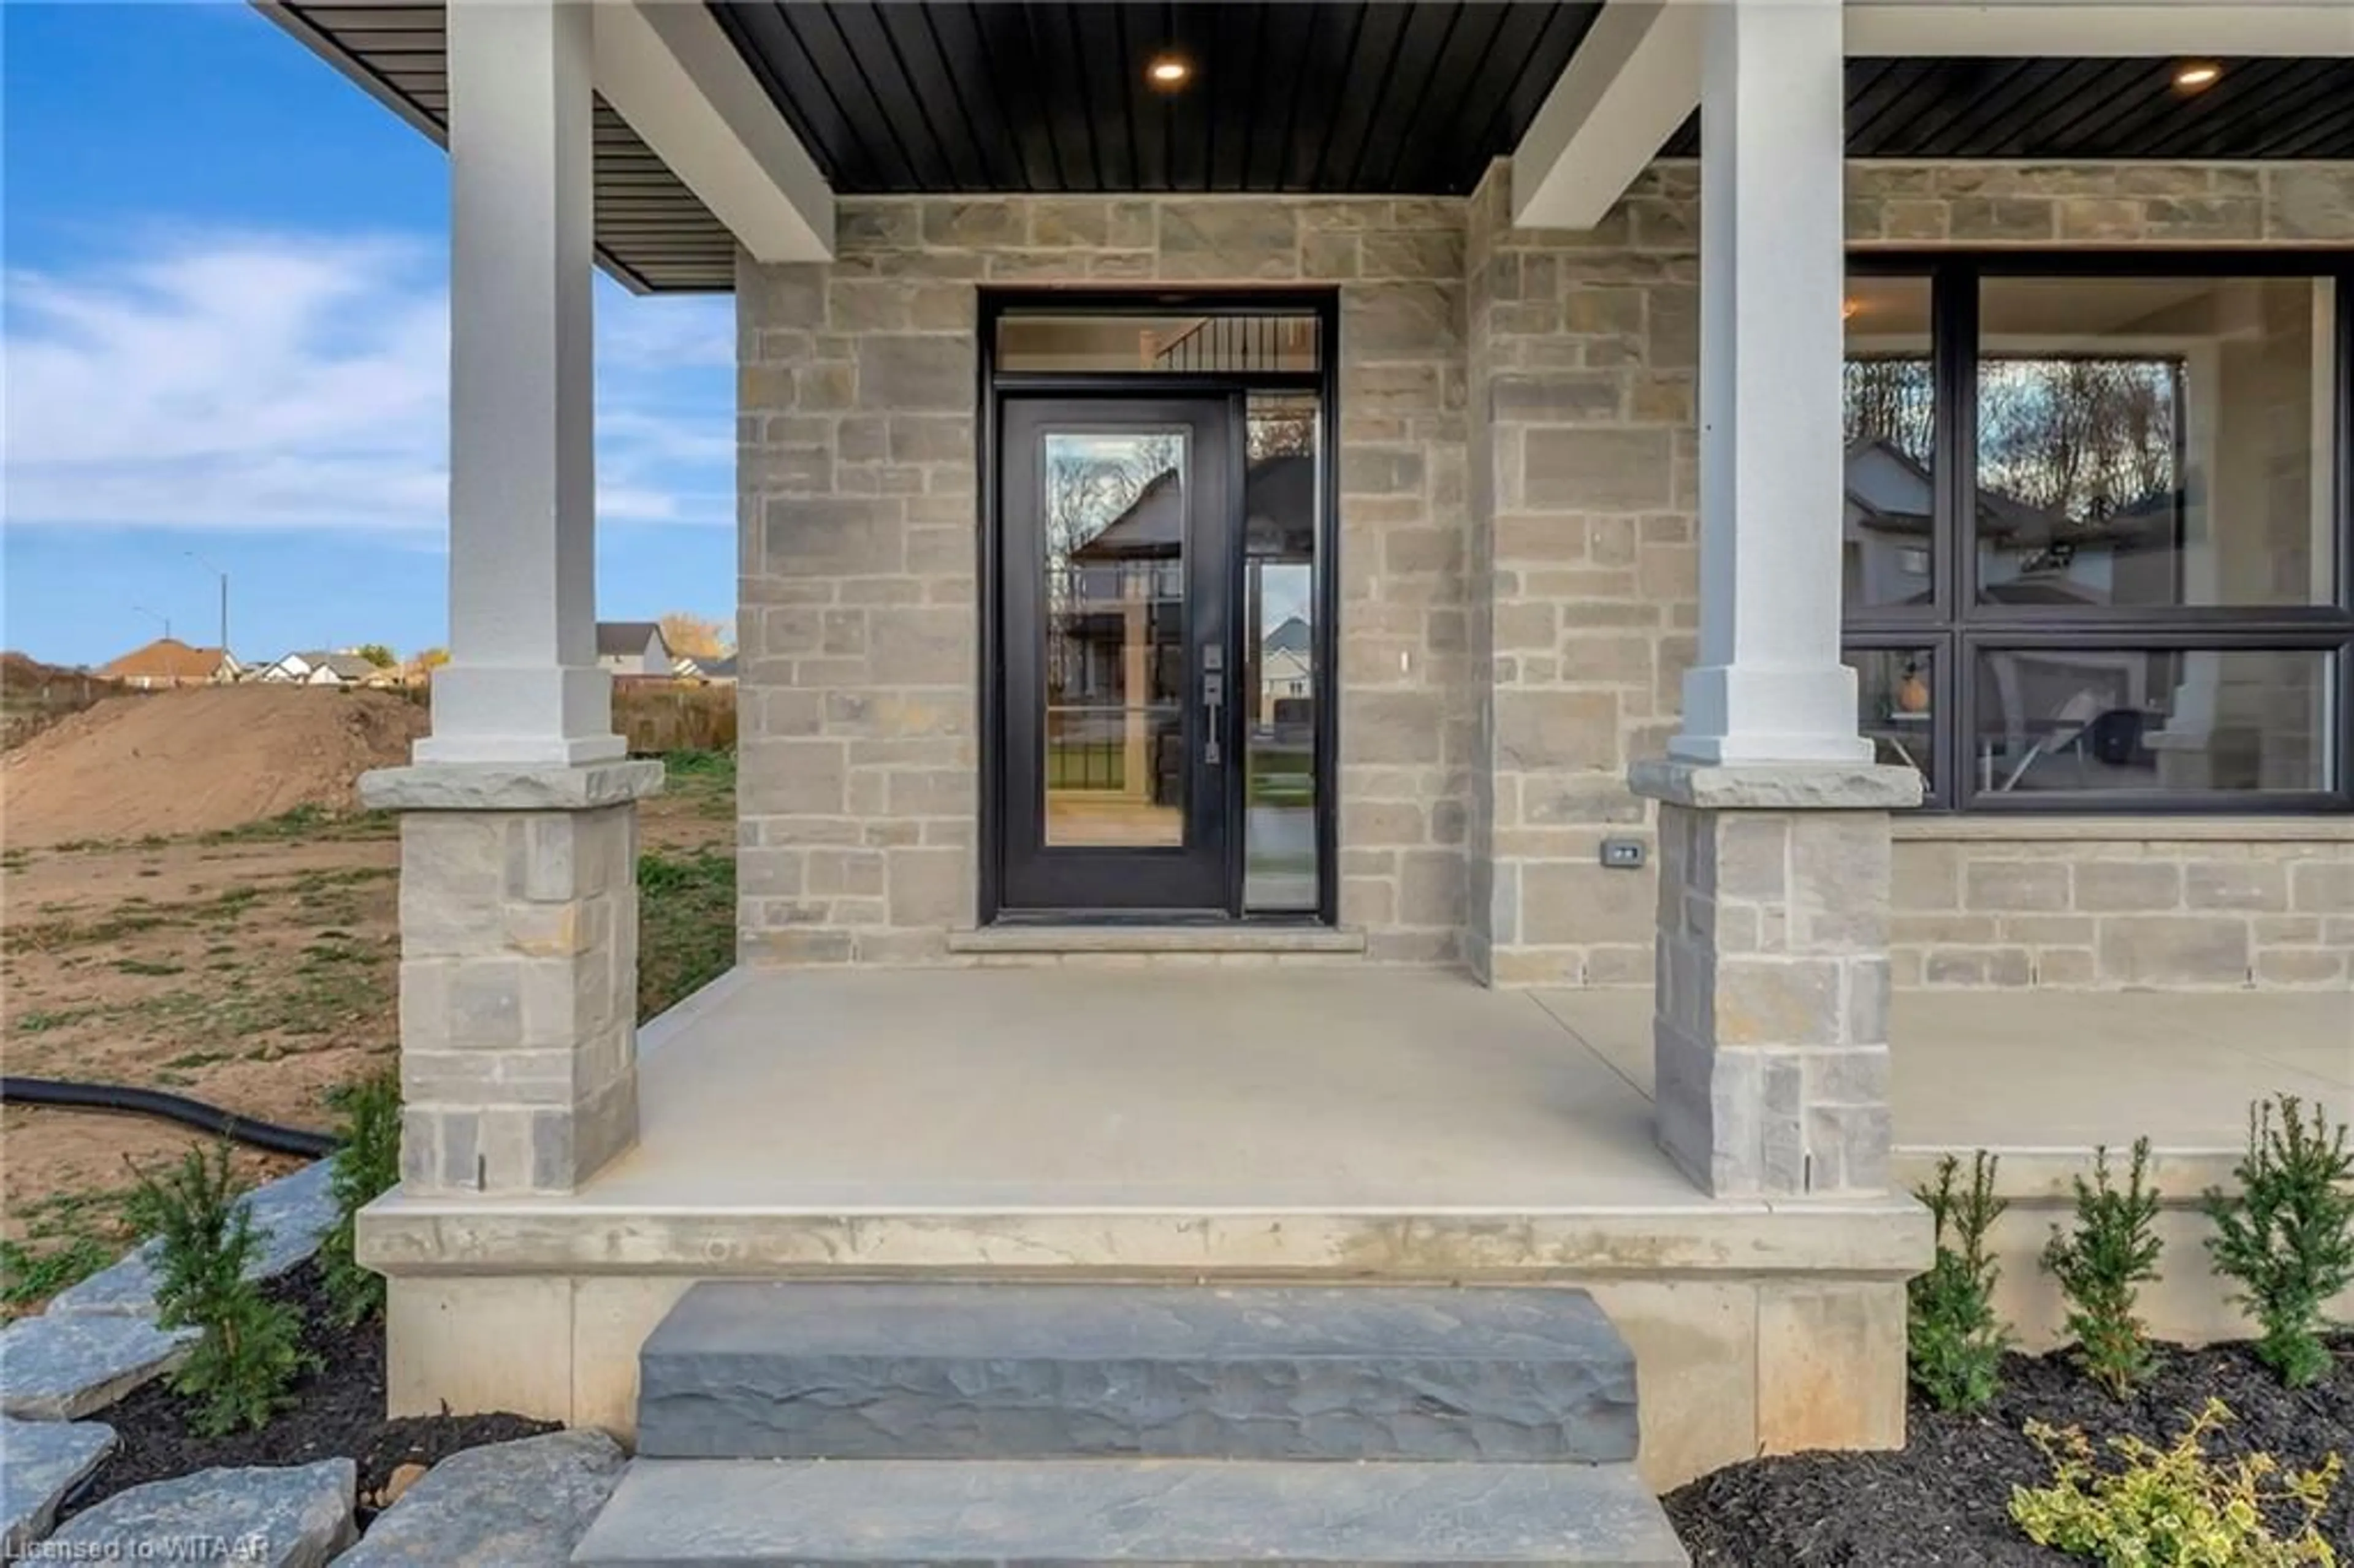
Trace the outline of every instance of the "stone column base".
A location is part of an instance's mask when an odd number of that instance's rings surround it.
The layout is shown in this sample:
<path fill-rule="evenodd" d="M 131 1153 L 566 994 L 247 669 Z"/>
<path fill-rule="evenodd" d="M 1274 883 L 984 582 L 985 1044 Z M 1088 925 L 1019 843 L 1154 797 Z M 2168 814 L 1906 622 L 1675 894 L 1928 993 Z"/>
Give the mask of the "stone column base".
<path fill-rule="evenodd" d="M 1911 769 L 1855 765 L 1709 766 L 1647 761 L 1631 770 L 1633 789 L 1660 803 L 1654 1039 L 1657 1132 L 1662 1150 L 1712 1196 L 1880 1193 L 1889 1186 L 1888 930 L 1891 863 L 1889 810 L 1919 800 L 1919 779 Z"/>
<path fill-rule="evenodd" d="M 402 812 L 400 1010 L 403 1187 L 413 1193 L 568 1192 L 636 1139 L 637 800 L 661 788 L 662 764 L 641 760 L 563 768 L 433 763 L 369 773 L 360 782 L 364 803 Z"/>

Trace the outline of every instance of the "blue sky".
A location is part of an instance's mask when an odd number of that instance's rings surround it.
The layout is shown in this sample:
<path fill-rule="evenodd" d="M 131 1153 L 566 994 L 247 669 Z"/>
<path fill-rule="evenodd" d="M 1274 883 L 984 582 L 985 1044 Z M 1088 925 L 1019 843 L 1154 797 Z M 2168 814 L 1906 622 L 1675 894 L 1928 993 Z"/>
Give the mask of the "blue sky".
<path fill-rule="evenodd" d="M 37 5 L 5 0 L 0 16 L 0 256 L 5 256 L 5 618 L 0 642 L 56 662 L 100 662 L 161 632 L 160 615 L 188 641 L 217 641 L 217 578 L 191 553 L 230 574 L 232 649 L 248 660 L 301 648 L 384 641 L 405 652 L 443 641 L 446 630 L 446 167 L 438 149 L 242 3 Z M 601 279 L 599 291 L 599 615 L 634 620 L 677 609 L 725 620 L 734 602 L 732 302 L 725 297 L 635 298 Z"/>

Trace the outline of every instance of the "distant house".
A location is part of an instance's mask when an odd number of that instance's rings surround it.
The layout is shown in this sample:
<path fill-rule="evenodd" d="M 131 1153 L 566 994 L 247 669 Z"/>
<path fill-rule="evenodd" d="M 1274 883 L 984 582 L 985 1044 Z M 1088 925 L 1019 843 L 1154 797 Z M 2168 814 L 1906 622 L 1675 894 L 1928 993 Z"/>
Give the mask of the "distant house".
<path fill-rule="evenodd" d="M 726 655 L 700 659 L 683 655 L 674 660 L 673 670 L 678 678 L 716 684 L 734 684 L 737 679 L 737 657 L 732 652 Z"/>
<path fill-rule="evenodd" d="M 673 674 L 673 657 L 658 623 L 631 621 L 597 622 L 597 649 L 599 667 L 615 675 L 667 678 Z"/>
<path fill-rule="evenodd" d="M 323 651 L 300 651 L 284 655 L 252 678 L 267 683 L 346 688 L 396 683 L 397 673 L 380 667 L 355 652 Z"/>
<path fill-rule="evenodd" d="M 137 689 L 154 689 L 227 683 L 237 680 L 240 667 L 226 649 L 194 647 L 167 636 L 158 639 L 101 667 L 97 674 Z"/>

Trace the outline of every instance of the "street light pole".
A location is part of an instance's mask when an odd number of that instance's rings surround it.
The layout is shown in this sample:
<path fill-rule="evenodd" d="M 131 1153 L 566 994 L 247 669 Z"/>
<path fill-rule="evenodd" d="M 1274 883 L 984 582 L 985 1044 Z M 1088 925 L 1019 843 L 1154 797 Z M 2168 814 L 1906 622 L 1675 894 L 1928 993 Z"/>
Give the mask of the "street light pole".
<path fill-rule="evenodd" d="M 225 659 L 229 657 L 229 582 L 228 573 L 190 549 L 185 552 L 189 558 L 215 573 L 218 579 L 219 612 L 219 646 Z"/>
<path fill-rule="evenodd" d="M 157 620 L 162 624 L 164 639 L 168 640 L 173 636 L 170 618 L 143 606 L 134 605 L 131 607 L 136 611 Z"/>

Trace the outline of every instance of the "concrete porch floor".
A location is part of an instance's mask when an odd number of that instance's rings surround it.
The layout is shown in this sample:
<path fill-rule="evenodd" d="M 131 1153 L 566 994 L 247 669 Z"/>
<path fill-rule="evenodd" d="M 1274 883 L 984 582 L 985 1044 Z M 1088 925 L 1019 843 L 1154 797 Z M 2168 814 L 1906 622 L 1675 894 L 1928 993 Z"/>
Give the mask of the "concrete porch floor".
<path fill-rule="evenodd" d="M 1519 1211 L 1701 1202 L 1651 1142 L 1649 994 L 1641 991 L 1489 991 L 1451 975 L 1345 966 L 1310 969 L 1049 967 L 859 973 L 742 971 L 647 1035 L 640 1145 L 590 1183 L 599 1203 L 953 1209 L 1019 1207 Z M 2146 1133 L 2170 1155 L 2236 1155 L 2249 1100 L 2285 1089 L 2354 1117 L 2354 998 L 2337 993 L 1900 993 L 1893 1017 L 1895 1139 L 1912 1152 L 1983 1147 L 2067 1156 Z"/>

